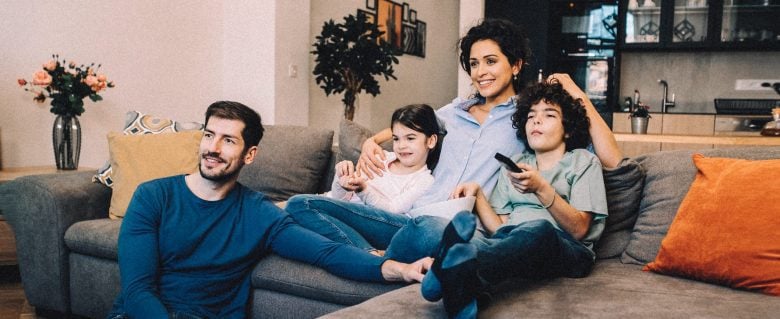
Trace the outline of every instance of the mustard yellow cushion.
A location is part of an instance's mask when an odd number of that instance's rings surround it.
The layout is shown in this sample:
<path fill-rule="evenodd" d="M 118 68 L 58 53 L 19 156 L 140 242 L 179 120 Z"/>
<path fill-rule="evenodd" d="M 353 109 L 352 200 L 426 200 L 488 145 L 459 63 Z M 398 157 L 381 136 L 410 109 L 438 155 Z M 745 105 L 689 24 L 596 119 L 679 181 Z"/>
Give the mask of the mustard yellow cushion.
<path fill-rule="evenodd" d="M 644 269 L 664 274 L 684 277 L 742 289 L 759 291 L 772 295 L 780 295 L 780 185 L 777 178 L 780 167 L 780 160 L 749 160 L 726 158 L 708 158 L 696 153 L 692 158 L 698 170 L 696 177 L 681 205 L 654 261 L 648 264 Z"/>
<path fill-rule="evenodd" d="M 154 115 L 146 114 L 136 111 L 128 111 L 126 115 L 125 123 L 122 132 L 127 135 L 157 134 L 193 130 L 203 130 L 204 125 L 196 122 L 182 122 L 160 117 Z M 113 172 L 111 164 L 108 159 L 105 164 L 101 167 L 93 177 L 93 181 L 101 183 L 109 187 L 113 187 Z"/>
<path fill-rule="evenodd" d="M 115 219 L 123 217 L 135 190 L 138 185 L 146 181 L 163 177 L 194 172 L 198 164 L 198 150 L 203 131 L 185 131 L 175 133 L 161 134 L 127 135 L 117 132 L 108 133 L 108 140 L 110 155 L 110 161 L 113 173 L 113 190 L 109 212 L 110 217 Z"/>

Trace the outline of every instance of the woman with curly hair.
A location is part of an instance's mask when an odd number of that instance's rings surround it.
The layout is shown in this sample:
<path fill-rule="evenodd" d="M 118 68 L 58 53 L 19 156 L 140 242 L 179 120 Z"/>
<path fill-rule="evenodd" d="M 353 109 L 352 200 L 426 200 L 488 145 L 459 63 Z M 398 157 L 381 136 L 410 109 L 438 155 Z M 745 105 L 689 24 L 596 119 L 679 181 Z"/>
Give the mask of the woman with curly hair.
<path fill-rule="evenodd" d="M 434 302 L 443 296 L 446 310 L 451 317 L 471 318 L 476 316 L 478 295 L 489 287 L 511 278 L 537 280 L 562 276 L 583 277 L 589 273 L 595 261 L 594 245 L 603 231 L 607 214 L 607 204 L 601 164 L 597 156 L 585 149 L 590 144 L 589 121 L 581 100 L 572 98 L 559 82 L 554 80 L 547 83 L 540 83 L 526 89 L 520 94 L 512 121 L 517 136 L 525 145 L 527 152 L 513 156 L 512 160 L 521 171 L 515 172 L 502 168 L 497 185 L 488 199 L 479 184 L 471 182 L 458 185 L 451 197 L 476 196 L 475 210 L 483 229 L 475 230 L 477 223 L 476 218 L 468 212 L 460 212 L 445 229 L 441 245 L 436 255 L 434 264 L 423 282 L 423 297 Z"/>

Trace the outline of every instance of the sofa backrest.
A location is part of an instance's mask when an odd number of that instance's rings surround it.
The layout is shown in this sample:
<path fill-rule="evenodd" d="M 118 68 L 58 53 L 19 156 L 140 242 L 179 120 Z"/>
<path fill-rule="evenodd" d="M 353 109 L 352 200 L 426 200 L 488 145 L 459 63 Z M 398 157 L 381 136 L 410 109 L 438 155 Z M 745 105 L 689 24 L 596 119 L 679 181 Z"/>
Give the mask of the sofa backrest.
<path fill-rule="evenodd" d="M 626 247 L 621 257 L 621 261 L 625 263 L 645 264 L 655 259 L 661 244 L 676 214 L 679 207 L 695 178 L 697 170 L 692 160 L 692 154 L 699 153 L 708 157 L 719 157 L 736 158 L 752 160 L 773 159 L 780 159 L 780 147 L 775 146 L 757 147 L 734 148 L 720 149 L 665 151 L 653 153 L 637 157 L 636 161 L 640 163 L 645 170 L 646 174 L 637 219 Z"/>
<path fill-rule="evenodd" d="M 259 154 L 253 163 L 244 167 L 239 177 L 239 182 L 248 187 L 266 194 L 274 201 L 283 201 L 296 194 L 321 192 L 330 171 L 328 167 L 333 165 L 333 155 L 332 148 L 334 131 L 330 130 L 308 127 L 280 125 L 267 125 L 262 139 L 259 145 Z"/>

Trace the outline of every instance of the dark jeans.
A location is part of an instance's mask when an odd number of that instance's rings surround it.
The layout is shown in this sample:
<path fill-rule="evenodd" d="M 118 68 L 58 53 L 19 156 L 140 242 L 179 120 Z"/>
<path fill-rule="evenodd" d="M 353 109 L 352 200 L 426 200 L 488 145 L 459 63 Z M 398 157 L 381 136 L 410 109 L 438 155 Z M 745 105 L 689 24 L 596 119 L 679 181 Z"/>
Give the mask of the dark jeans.
<path fill-rule="evenodd" d="M 554 227 L 548 220 L 535 220 L 515 225 L 500 227 L 493 236 L 486 237 L 482 232 L 477 232 L 471 242 L 478 248 L 478 272 L 481 279 L 491 284 L 496 284 L 511 278 L 521 278 L 535 280 L 559 277 L 567 277 L 578 278 L 588 276 L 594 264 L 595 256 L 587 247 L 567 233 Z"/>
<path fill-rule="evenodd" d="M 169 319 L 205 319 L 205 318 L 187 313 L 178 311 L 174 311 L 169 313 Z M 125 314 L 110 314 L 108 318 L 106 319 L 130 319 L 128 318 L 130 317 Z"/>
<path fill-rule="evenodd" d="M 515 225 L 508 225 L 500 228 L 491 236 L 481 231 L 477 230 L 470 242 L 476 246 L 477 250 L 478 273 L 481 279 L 487 283 L 493 285 L 512 278 L 519 278 L 535 280 L 559 277 L 569 277 L 576 278 L 588 276 L 594 264 L 595 256 L 587 247 L 567 233 L 554 227 L 548 220 L 535 220 Z M 425 224 L 425 233 L 437 232 L 441 238 L 448 221 L 446 219 L 430 216 L 423 216 L 424 221 L 417 222 Z M 407 228 L 408 233 L 404 238 L 415 238 L 414 229 Z"/>

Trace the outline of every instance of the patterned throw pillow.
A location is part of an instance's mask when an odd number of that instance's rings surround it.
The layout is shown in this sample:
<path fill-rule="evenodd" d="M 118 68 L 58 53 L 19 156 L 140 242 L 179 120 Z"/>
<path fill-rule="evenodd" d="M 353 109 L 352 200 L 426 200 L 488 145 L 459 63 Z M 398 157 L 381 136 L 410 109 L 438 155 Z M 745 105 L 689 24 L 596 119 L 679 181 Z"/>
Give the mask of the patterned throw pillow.
<path fill-rule="evenodd" d="M 179 122 L 169 119 L 157 117 L 153 115 L 143 113 L 136 111 L 129 111 L 126 115 L 126 119 L 122 131 L 124 135 L 131 135 L 154 134 L 199 130 L 203 130 L 204 125 L 196 122 Z M 107 161 L 97 172 L 93 177 L 93 181 L 101 183 L 109 187 L 113 187 L 113 173 L 110 161 Z"/>

